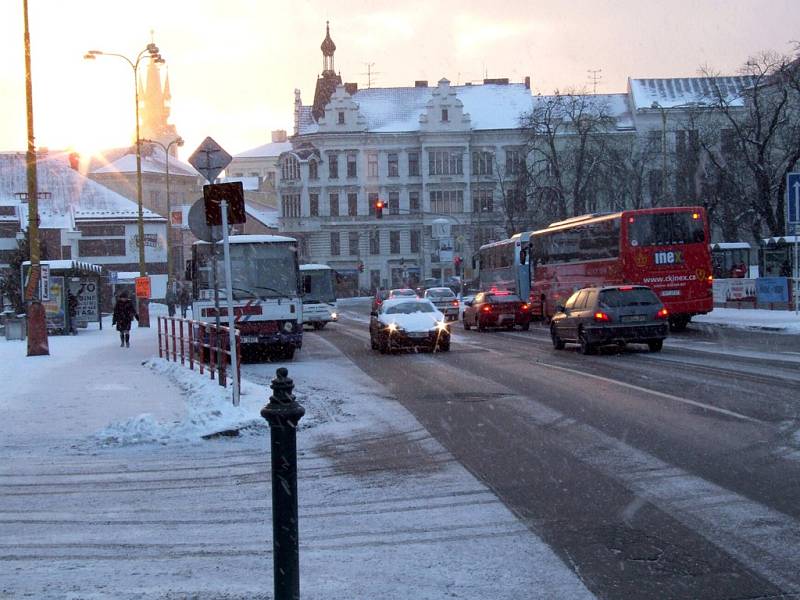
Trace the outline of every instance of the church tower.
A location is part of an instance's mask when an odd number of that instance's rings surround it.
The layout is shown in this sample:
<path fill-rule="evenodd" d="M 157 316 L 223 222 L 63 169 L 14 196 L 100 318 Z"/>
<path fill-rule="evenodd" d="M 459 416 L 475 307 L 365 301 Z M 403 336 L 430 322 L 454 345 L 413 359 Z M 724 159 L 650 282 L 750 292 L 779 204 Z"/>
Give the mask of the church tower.
<path fill-rule="evenodd" d="M 342 85 L 342 80 L 340 75 L 336 74 L 334 67 L 334 55 L 336 46 L 330 35 L 329 22 L 326 22 L 326 35 L 320 47 L 323 55 L 323 67 L 322 74 L 317 80 L 312 111 L 313 118 L 318 121 L 324 114 L 324 108 L 329 102 L 338 85 Z"/>
<path fill-rule="evenodd" d="M 147 66 L 146 77 L 146 84 L 143 89 L 141 81 L 139 82 L 140 114 L 141 121 L 140 126 L 140 134 L 143 139 L 151 139 L 160 142 L 166 146 L 178 137 L 176 126 L 169 123 L 171 96 L 168 71 L 166 75 L 163 87 L 161 78 L 160 67 L 163 62 L 151 58 Z M 170 153 L 173 157 L 177 157 L 177 148 L 174 144 L 170 149 Z"/>

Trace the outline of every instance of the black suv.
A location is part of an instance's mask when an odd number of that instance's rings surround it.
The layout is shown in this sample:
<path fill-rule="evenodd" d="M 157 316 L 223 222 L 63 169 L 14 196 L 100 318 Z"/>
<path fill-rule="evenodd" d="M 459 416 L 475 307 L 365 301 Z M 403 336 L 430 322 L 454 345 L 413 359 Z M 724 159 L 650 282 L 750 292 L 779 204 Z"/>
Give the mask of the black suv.
<path fill-rule="evenodd" d="M 652 353 L 662 350 L 663 340 L 668 336 L 668 312 L 654 292 L 646 286 L 621 285 L 586 288 L 575 292 L 564 304 L 559 306 L 551 322 L 550 331 L 553 344 L 556 349 L 563 349 L 566 342 L 578 343 L 582 354 L 593 354 L 598 346 L 614 344 L 623 346 L 627 343 L 646 343 Z"/>

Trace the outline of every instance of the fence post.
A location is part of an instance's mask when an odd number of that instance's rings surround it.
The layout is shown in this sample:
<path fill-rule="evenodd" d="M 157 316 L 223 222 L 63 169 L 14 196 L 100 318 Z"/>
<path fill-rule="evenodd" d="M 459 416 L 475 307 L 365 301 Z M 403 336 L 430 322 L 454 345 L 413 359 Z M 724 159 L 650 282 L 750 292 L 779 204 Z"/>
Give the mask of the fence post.
<path fill-rule="evenodd" d="M 169 342 L 168 323 L 167 318 L 163 316 L 164 320 L 164 335 L 165 357 L 168 362 L 170 360 L 169 351 Z"/>
<path fill-rule="evenodd" d="M 216 339 L 217 337 L 215 328 L 212 328 L 209 334 L 209 366 L 210 376 L 213 381 L 214 378 L 215 357 L 216 353 Z M 213 345 L 212 342 L 212 335 L 213 337 Z"/>
<path fill-rule="evenodd" d="M 173 362 L 177 362 L 177 341 L 176 336 L 175 317 L 170 318 L 171 324 L 172 342 Z"/>
<path fill-rule="evenodd" d="M 180 351 L 181 365 L 183 366 L 185 365 L 184 350 L 185 343 L 184 336 L 184 321 L 182 318 L 179 322 Z"/>
<path fill-rule="evenodd" d="M 261 411 L 261 416 L 269 422 L 271 442 L 273 537 L 274 595 L 275 600 L 299 600 L 299 551 L 298 528 L 297 472 L 296 432 L 299 421 L 306 411 L 296 400 L 292 392 L 294 387 L 292 379 L 288 377 L 288 370 L 282 367 L 276 370 L 276 376 L 271 383 L 272 395 L 269 402 Z"/>
<path fill-rule="evenodd" d="M 161 322 L 162 318 L 160 315 L 158 318 L 157 316 L 158 338 L 158 346 L 159 358 L 163 358 L 162 349 L 162 343 Z"/>
<path fill-rule="evenodd" d="M 194 355 L 194 344 L 193 335 L 194 325 L 193 321 L 188 321 L 188 333 L 189 355 L 189 362 L 190 370 L 194 370 L 194 361 L 193 363 Z"/>

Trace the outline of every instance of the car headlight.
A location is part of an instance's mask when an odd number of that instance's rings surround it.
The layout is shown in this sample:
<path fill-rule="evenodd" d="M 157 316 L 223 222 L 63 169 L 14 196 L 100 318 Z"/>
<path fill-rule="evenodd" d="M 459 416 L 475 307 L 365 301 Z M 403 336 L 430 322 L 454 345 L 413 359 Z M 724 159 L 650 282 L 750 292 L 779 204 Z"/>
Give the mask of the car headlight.
<path fill-rule="evenodd" d="M 331 313 L 331 317 L 333 320 L 337 320 L 338 318 L 338 314 L 337 312 L 333 312 Z"/>
<path fill-rule="evenodd" d="M 437 321 L 436 324 L 436 330 L 439 331 L 448 331 L 448 324 L 444 321 Z"/>
<path fill-rule="evenodd" d="M 283 326 L 283 330 L 287 333 L 291 333 L 293 330 L 293 323 L 289 321 L 286 321 Z"/>
<path fill-rule="evenodd" d="M 387 325 L 387 330 L 390 332 L 394 333 L 399 331 L 402 329 L 394 322 Z"/>

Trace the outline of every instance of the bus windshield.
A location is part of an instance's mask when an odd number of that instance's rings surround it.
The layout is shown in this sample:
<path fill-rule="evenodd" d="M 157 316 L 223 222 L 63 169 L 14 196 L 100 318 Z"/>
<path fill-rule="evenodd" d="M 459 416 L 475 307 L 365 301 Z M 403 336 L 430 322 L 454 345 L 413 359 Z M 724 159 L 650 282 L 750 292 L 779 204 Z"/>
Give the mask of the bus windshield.
<path fill-rule="evenodd" d="M 234 299 L 291 297 L 297 297 L 296 260 L 297 262 L 296 248 L 293 243 L 256 243 L 238 243 L 230 245 L 232 290 Z M 212 244 L 199 244 L 195 246 L 197 265 L 197 280 L 195 284 L 199 289 L 212 289 Z M 225 293 L 224 265 L 221 251 L 217 261 L 217 284 L 221 293 Z"/>
<path fill-rule="evenodd" d="M 334 271 L 331 269 L 318 269 L 316 270 L 301 270 L 300 274 L 303 284 L 303 303 L 335 302 L 336 298 L 334 286 Z"/>
<path fill-rule="evenodd" d="M 630 246 L 664 246 L 668 245 L 701 243 L 705 242 L 704 225 L 703 220 L 695 216 L 696 213 L 686 212 L 676 212 L 674 213 L 652 214 L 641 214 L 628 218 L 628 238 Z"/>

